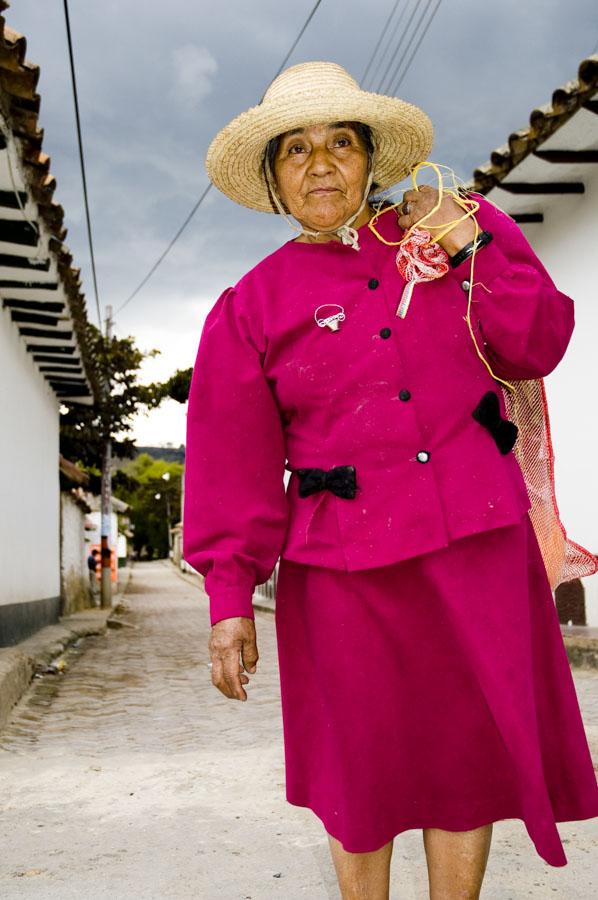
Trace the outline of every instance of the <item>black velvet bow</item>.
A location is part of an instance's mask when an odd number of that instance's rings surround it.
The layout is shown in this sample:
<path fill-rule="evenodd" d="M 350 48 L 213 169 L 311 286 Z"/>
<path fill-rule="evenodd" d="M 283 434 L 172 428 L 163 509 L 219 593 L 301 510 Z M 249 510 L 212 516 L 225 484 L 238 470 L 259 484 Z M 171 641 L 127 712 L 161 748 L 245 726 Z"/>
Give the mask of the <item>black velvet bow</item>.
<path fill-rule="evenodd" d="M 350 499 L 355 498 L 356 486 L 355 466 L 347 465 L 333 467 L 328 471 L 315 467 L 294 469 L 300 479 L 299 491 L 300 497 L 306 497 L 321 490 L 327 489 L 339 497 Z"/>
<path fill-rule="evenodd" d="M 502 454 L 508 453 L 514 445 L 518 434 L 518 427 L 511 421 L 502 417 L 500 413 L 500 407 L 498 395 L 493 391 L 487 391 L 472 413 L 473 417 L 490 432 Z"/>

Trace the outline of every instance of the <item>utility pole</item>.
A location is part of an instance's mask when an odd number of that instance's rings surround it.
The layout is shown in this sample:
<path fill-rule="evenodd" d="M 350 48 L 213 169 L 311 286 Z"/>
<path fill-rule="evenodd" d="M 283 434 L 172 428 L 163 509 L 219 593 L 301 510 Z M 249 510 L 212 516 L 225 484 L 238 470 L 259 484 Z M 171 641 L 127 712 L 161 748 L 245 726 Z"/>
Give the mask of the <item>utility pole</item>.
<path fill-rule="evenodd" d="M 112 456 L 111 435 L 109 431 L 104 438 L 104 444 L 102 466 L 101 503 L 101 608 L 112 608 L 111 553 L 110 541 L 111 533 L 112 492 L 111 487 L 111 470 Z M 106 309 L 105 330 L 106 346 L 109 347 L 112 336 L 112 306 L 107 304 Z M 104 399 L 108 402 L 111 390 L 109 364 L 106 356 L 105 363 Z M 110 428 L 110 421 L 108 416 L 108 428 Z"/>
<path fill-rule="evenodd" d="M 171 514 L 170 503 L 168 493 L 168 485 L 165 489 L 166 510 L 167 520 L 167 531 L 169 554 L 169 558 L 172 557 L 172 552 L 173 548 L 172 544 L 171 521 Z M 167 470 L 161 477 L 165 482 L 169 482 L 171 475 Z"/>

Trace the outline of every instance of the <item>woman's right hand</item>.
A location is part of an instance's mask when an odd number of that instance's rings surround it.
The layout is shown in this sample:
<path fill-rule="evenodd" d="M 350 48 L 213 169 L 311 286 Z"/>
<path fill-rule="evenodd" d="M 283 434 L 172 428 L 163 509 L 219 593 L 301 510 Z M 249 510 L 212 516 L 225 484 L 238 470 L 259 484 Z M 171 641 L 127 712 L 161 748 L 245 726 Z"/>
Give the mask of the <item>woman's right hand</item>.
<path fill-rule="evenodd" d="M 247 694 L 242 685 L 250 682 L 244 671 L 248 671 L 254 674 L 259 657 L 256 640 L 255 621 L 250 617 L 231 617 L 220 620 L 212 626 L 208 646 L 211 658 L 212 674 L 212 682 L 227 698 L 247 701 Z"/>

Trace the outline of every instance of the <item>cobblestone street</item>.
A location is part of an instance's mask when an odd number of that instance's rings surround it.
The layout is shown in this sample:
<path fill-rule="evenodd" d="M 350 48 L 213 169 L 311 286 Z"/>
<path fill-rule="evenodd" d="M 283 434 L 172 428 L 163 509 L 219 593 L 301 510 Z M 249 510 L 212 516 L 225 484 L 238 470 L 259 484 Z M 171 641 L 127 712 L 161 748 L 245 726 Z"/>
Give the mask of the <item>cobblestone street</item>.
<path fill-rule="evenodd" d="M 284 797 L 284 767 L 274 619 L 270 612 L 255 612 L 260 660 L 245 703 L 227 700 L 211 685 L 207 646 L 209 627 L 207 599 L 190 580 L 164 562 L 136 564 L 125 600 L 124 626 L 73 647 L 65 675 L 37 678 L 0 736 L 0 897 L 48 900 L 157 900 L 161 898 L 209 900 L 325 900 L 339 897 L 324 829 L 311 811 L 289 806 Z M 523 900 L 527 898 L 587 900 L 595 895 L 598 821 L 559 824 L 570 864 L 562 869 L 550 868 L 537 856 L 521 821 L 496 823 L 483 900 Z M 421 831 L 398 835 L 392 857 L 392 900 L 426 900 L 428 893 Z M 575 681 L 591 741 L 598 735 L 598 673 L 580 672 Z"/>

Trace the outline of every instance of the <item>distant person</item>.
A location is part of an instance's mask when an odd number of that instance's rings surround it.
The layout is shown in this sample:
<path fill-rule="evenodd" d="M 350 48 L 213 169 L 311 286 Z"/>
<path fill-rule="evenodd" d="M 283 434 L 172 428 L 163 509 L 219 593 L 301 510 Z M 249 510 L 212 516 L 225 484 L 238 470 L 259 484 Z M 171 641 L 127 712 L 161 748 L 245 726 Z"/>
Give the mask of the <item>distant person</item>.
<path fill-rule="evenodd" d="M 97 576 L 98 568 L 100 561 L 100 553 L 97 549 L 93 549 L 87 558 L 87 562 L 89 573 L 89 577 L 92 601 L 95 606 L 100 606 L 99 592 L 100 594 Z"/>
<path fill-rule="evenodd" d="M 503 386 L 520 397 L 518 383 L 539 380 L 553 371 L 565 353 L 574 327 L 573 300 L 557 288 L 514 220 L 478 193 L 417 184 L 416 177 L 432 146 L 433 126 L 425 112 L 397 98 L 363 91 L 346 71 L 334 63 L 314 62 L 292 66 L 275 79 L 261 103 L 232 120 L 214 139 L 207 154 L 207 172 L 217 187 L 243 207 L 283 216 L 299 232 L 222 293 L 205 319 L 189 395 L 183 556 L 204 578 L 210 601 L 212 682 L 228 699 L 243 700 L 258 659 L 252 595 L 256 584 L 268 580 L 280 556 L 275 608 L 285 750 L 286 797 L 290 804 L 310 808 L 325 826 L 343 898 L 387 900 L 393 837 L 409 829 L 422 829 L 432 897 L 478 899 L 489 851 L 494 821 L 522 819 L 540 857 L 552 867 L 568 862 L 555 824 L 598 816 L 598 789 L 542 551 L 529 512 L 533 501 L 514 450 L 518 429 L 506 409 Z M 258 220 L 243 216 L 221 241 L 230 261 L 242 259 L 249 231 L 258 234 Z M 438 105 L 446 131 L 451 116 L 468 140 L 476 126 L 459 98 L 442 97 Z M 388 190 L 411 172 L 415 183 L 396 204 L 375 199 L 371 192 Z M 522 427 L 516 450 L 535 451 Z M 272 226 L 264 222 L 263 243 L 271 240 Z M 247 728 L 251 717 L 240 716 L 236 728 Z M 541 447 L 532 462 L 542 465 Z"/>

